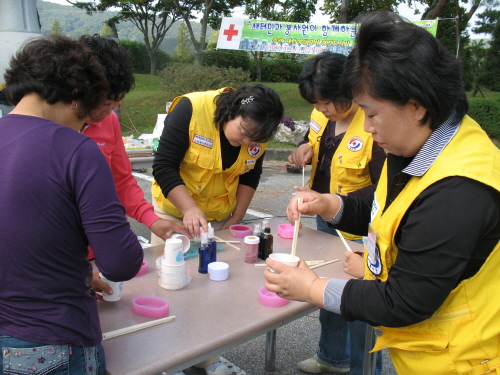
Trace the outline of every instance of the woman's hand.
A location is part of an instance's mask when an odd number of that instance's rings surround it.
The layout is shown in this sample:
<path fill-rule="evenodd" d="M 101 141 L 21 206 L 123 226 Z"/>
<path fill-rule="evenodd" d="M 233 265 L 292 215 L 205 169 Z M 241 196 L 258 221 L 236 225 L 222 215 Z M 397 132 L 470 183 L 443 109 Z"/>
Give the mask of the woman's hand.
<path fill-rule="evenodd" d="M 225 221 L 223 224 L 220 228 L 220 230 L 228 229 L 231 225 L 235 225 L 239 224 L 239 223 L 235 217 L 231 216 L 229 216 Z"/>
<path fill-rule="evenodd" d="M 286 211 L 287 217 L 290 223 L 294 224 L 298 217 L 299 212 L 305 215 L 319 215 L 326 220 L 332 218 L 338 211 L 340 207 L 340 198 L 330 194 L 323 194 L 298 186 L 294 186 L 294 189 L 299 191 L 299 193 L 295 194 L 290 201 Z M 299 197 L 302 197 L 303 201 L 299 206 L 298 202 Z"/>
<path fill-rule="evenodd" d="M 190 237 L 200 237 L 200 225 L 207 234 L 208 230 L 208 225 L 205 214 L 204 215 L 203 211 L 196 206 L 194 206 L 183 212 L 183 216 L 184 215 L 183 219 L 183 223 L 190 235 Z"/>
<path fill-rule="evenodd" d="M 307 144 L 302 144 L 289 155 L 288 160 L 289 163 L 292 164 L 299 166 L 305 167 L 305 165 L 311 162 L 313 155 L 313 150 L 311 146 Z"/>
<path fill-rule="evenodd" d="M 91 284 L 95 292 L 97 292 L 97 296 L 98 300 L 103 300 L 102 294 L 101 293 L 103 292 L 109 295 L 113 295 L 113 290 L 109 285 L 102 281 L 100 277 L 99 276 L 99 271 L 94 271 L 92 276 L 93 276 Z"/>
<path fill-rule="evenodd" d="M 364 271 L 363 256 L 355 252 L 346 251 L 344 254 L 346 258 L 343 264 L 344 272 L 358 278 L 362 279 L 364 276 Z"/>
<path fill-rule="evenodd" d="M 302 259 L 296 268 L 268 258 L 266 262 L 268 266 L 279 273 L 272 272 L 269 268 L 264 271 L 265 282 L 265 286 L 269 291 L 277 293 L 280 297 L 293 300 L 308 302 L 323 308 L 323 293 L 329 279 L 323 279 L 318 277 L 307 265 Z"/>
<path fill-rule="evenodd" d="M 172 220 L 164 219 L 159 219 L 154 221 L 152 225 L 150 226 L 150 230 L 157 236 L 164 240 L 168 238 L 168 232 L 179 233 L 183 234 L 189 237 L 191 236 L 188 231 L 183 224 L 176 222 Z"/>

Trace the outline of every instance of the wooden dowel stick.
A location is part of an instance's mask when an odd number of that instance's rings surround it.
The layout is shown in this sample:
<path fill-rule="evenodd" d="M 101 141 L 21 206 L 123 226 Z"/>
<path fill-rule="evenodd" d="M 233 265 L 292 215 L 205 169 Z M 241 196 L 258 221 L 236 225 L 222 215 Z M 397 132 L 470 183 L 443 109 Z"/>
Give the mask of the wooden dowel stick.
<path fill-rule="evenodd" d="M 319 264 L 315 265 L 310 267 L 310 269 L 314 269 L 326 265 L 340 261 L 338 260 L 340 259 L 336 259 L 334 260 L 329 261 Z"/>
<path fill-rule="evenodd" d="M 301 214 L 299 210 L 297 220 L 295 221 L 293 237 L 292 248 L 291 254 L 293 259 L 296 253 L 297 242 L 298 238 L 298 233 L 300 225 Z M 303 198 L 299 196 L 298 201 L 298 205 L 299 205 L 303 202 Z"/>
<path fill-rule="evenodd" d="M 305 166 L 303 166 L 302 169 L 302 187 L 305 187 Z"/>
<path fill-rule="evenodd" d="M 103 340 L 110 339 L 119 336 L 123 335 L 140 330 L 150 327 L 168 322 L 176 318 L 174 316 L 168 317 L 151 321 L 135 325 L 112 331 L 103 334 Z"/>
<path fill-rule="evenodd" d="M 220 239 L 216 241 L 220 243 L 236 244 L 240 244 L 241 242 L 242 241 L 232 240 L 224 240 Z M 190 241 L 192 242 L 196 242 L 192 239 Z M 214 237 L 215 239 L 215 236 Z"/>
<path fill-rule="evenodd" d="M 350 248 L 342 234 L 339 230 L 336 230 L 337 233 L 341 239 L 343 243 L 347 249 L 348 251 L 352 252 L 351 248 Z"/>
<path fill-rule="evenodd" d="M 242 249 L 236 246 L 231 243 L 227 242 L 228 245 L 238 250 L 238 251 L 242 251 L 240 250 Z M 221 242 L 221 244 L 224 240 L 216 236 L 214 236 L 214 238 L 217 242 Z"/>
<path fill-rule="evenodd" d="M 311 261 L 306 261 L 306 264 L 309 266 L 313 266 L 319 264 L 321 264 L 325 262 L 324 260 L 313 260 Z M 267 267 L 267 264 L 263 263 L 258 263 L 260 264 L 255 264 L 255 267 Z"/>

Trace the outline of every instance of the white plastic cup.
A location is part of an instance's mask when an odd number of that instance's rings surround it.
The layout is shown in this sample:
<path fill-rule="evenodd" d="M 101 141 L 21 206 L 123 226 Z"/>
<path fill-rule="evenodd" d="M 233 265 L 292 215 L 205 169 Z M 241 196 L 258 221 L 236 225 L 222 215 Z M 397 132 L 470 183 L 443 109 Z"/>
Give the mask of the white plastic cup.
<path fill-rule="evenodd" d="M 297 267 L 298 263 L 301 259 L 297 256 L 292 256 L 291 254 L 285 253 L 273 253 L 268 256 L 272 259 L 293 267 Z M 271 269 L 273 272 L 278 273 L 277 271 Z"/>
<path fill-rule="evenodd" d="M 163 263 L 172 266 L 176 266 L 184 264 L 184 253 L 182 240 L 178 238 L 170 238 L 165 240 L 163 259 Z"/>
<path fill-rule="evenodd" d="M 107 294 L 108 293 L 102 292 L 103 299 L 106 301 L 116 301 L 120 300 L 122 294 L 123 286 L 124 281 L 116 282 L 109 280 L 102 275 L 102 273 L 98 273 L 102 281 L 112 288 L 113 292 L 112 296 Z"/>
<path fill-rule="evenodd" d="M 191 245 L 191 240 L 186 236 L 180 233 L 174 233 L 176 234 L 172 234 L 170 238 L 173 239 L 175 239 L 176 238 L 181 240 L 182 241 L 183 251 L 184 253 L 188 251 Z"/>

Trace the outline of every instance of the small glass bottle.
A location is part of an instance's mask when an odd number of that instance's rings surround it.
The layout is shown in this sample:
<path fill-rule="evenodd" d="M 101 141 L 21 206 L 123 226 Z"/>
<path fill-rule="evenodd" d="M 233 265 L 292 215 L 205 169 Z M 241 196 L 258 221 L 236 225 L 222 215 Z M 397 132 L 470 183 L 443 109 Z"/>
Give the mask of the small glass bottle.
<path fill-rule="evenodd" d="M 208 245 L 207 233 L 201 233 L 201 243 L 198 251 L 199 253 L 199 267 L 198 272 L 203 274 L 207 274 L 208 272 L 208 265 L 210 262 L 210 253 Z"/>
<path fill-rule="evenodd" d="M 262 243 L 261 252 L 261 259 L 265 261 L 273 251 L 273 237 L 270 230 L 270 227 L 266 227 L 264 230 L 264 234 L 263 239 L 261 242 Z"/>
<path fill-rule="evenodd" d="M 258 258 L 258 252 L 259 244 L 260 240 L 258 236 L 252 235 L 253 236 L 248 236 L 244 237 L 245 249 L 245 256 L 244 261 L 247 263 L 256 263 Z"/>
<path fill-rule="evenodd" d="M 210 263 L 218 261 L 216 260 L 217 254 L 217 244 L 215 240 L 214 232 L 214 228 L 212 227 L 210 221 L 208 224 L 208 244 L 210 255 Z"/>

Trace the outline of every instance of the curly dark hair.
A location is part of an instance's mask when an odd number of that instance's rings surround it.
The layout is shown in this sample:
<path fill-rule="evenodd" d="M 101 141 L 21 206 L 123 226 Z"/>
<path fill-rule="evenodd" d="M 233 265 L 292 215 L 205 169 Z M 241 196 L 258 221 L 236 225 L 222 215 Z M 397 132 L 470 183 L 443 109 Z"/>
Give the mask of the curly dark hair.
<path fill-rule="evenodd" d="M 81 36 L 78 40 L 83 44 L 92 49 L 101 63 L 104 67 L 106 71 L 106 75 L 110 86 L 110 90 L 108 95 L 108 99 L 114 101 L 122 100 L 126 93 L 133 89 L 135 81 L 133 74 L 133 66 L 131 58 L 127 50 L 122 47 L 115 41 L 111 39 L 103 38 L 96 34 L 92 36 L 86 35 Z"/>
<path fill-rule="evenodd" d="M 256 84 L 251 86 L 242 86 L 237 89 L 225 91 L 216 98 L 216 108 L 214 120 L 217 129 L 222 129 L 225 123 L 239 116 L 246 122 L 250 122 L 256 125 L 246 135 L 255 142 L 267 142 L 276 132 L 283 116 L 284 108 L 279 96 L 273 89 L 261 84 Z"/>
<path fill-rule="evenodd" d="M 462 81 L 460 61 L 448 52 L 439 41 L 426 30 L 391 12 L 370 12 L 360 16 L 357 20 L 361 25 L 356 36 L 356 43 L 346 62 L 342 83 L 343 90 L 347 95 L 351 94 L 355 96 L 364 92 L 379 100 L 386 100 L 401 106 L 412 100 L 419 102 L 428 112 L 422 120 L 422 124 L 430 123 L 430 128 L 435 129 L 452 115 L 455 111 L 458 116 L 462 117 L 467 113 L 468 104 Z"/>
<path fill-rule="evenodd" d="M 49 104 L 54 104 L 58 102 L 69 104 L 78 100 L 77 116 L 83 118 L 100 105 L 108 93 L 109 88 L 104 69 L 92 50 L 74 39 L 58 34 L 50 34 L 28 41 L 12 58 L 4 76 L 6 84 L 5 89 L 6 96 L 11 104 L 16 105 L 25 95 L 33 92 L 38 94 Z"/>
<path fill-rule="evenodd" d="M 347 96 L 342 92 L 341 85 L 342 74 L 347 57 L 343 55 L 329 52 L 323 52 L 307 60 L 298 79 L 299 83 L 299 90 L 302 97 L 311 104 L 315 103 L 319 100 L 330 101 L 334 103 L 336 108 L 341 111 L 347 111 L 352 105 L 352 95 Z"/>

